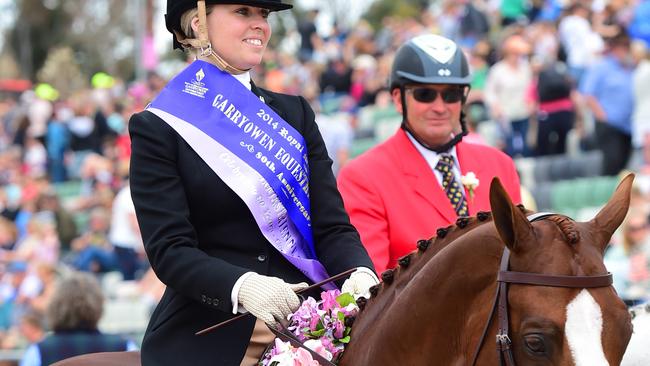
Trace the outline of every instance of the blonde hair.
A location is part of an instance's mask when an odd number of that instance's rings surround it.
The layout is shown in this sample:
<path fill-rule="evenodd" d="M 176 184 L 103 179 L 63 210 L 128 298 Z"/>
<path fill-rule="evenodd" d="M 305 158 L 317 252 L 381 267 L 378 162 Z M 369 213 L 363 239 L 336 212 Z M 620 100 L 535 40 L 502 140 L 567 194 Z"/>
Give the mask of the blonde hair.
<path fill-rule="evenodd" d="M 192 27 L 192 20 L 196 17 L 198 17 L 198 7 L 193 7 L 195 8 L 190 9 L 183 13 L 180 20 L 180 24 L 181 30 L 185 36 L 189 39 L 193 39 L 197 37 Z M 211 13 L 215 5 L 214 4 L 210 4 L 206 6 L 206 16 Z"/>

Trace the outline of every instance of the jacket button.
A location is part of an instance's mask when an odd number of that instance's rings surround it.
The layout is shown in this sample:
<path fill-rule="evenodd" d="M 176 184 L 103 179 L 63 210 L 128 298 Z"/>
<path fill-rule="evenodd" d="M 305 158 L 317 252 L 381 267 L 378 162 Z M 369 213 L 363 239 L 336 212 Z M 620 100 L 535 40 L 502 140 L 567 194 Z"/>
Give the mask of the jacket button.
<path fill-rule="evenodd" d="M 219 299 L 215 299 L 217 298 L 213 299 L 213 304 L 214 306 L 218 306 L 219 304 Z"/>
<path fill-rule="evenodd" d="M 260 254 L 257 258 L 258 261 L 260 262 L 264 262 L 267 258 L 267 256 L 263 254 Z"/>
<path fill-rule="evenodd" d="M 205 295 L 201 295 L 201 300 L 204 304 L 206 302 L 207 298 Z"/>

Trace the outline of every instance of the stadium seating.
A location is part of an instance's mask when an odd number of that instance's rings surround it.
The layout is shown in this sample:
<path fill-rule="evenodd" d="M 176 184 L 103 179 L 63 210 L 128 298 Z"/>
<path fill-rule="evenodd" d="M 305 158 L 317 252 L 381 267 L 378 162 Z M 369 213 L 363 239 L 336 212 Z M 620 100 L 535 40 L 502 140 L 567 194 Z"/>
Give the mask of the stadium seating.
<path fill-rule="evenodd" d="M 534 191 L 537 185 L 543 185 L 549 182 L 585 177 L 595 177 L 601 175 L 602 165 L 602 152 L 594 150 L 573 156 L 567 155 L 556 155 L 533 158 L 519 158 L 514 160 L 523 185 Z"/>
<path fill-rule="evenodd" d="M 595 177 L 587 177 L 549 182 L 543 185 L 539 185 L 532 191 L 540 211 L 550 211 L 565 214 L 576 219 L 581 218 L 589 213 L 594 212 L 608 201 L 619 182 L 619 178 L 615 176 L 599 176 Z"/>

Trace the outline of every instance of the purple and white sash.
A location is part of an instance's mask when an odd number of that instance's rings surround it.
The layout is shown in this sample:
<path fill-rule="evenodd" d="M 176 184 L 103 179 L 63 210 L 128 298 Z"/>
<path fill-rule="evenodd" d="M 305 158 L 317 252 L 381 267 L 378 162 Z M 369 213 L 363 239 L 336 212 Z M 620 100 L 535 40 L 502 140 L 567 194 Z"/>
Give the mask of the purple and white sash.
<path fill-rule="evenodd" d="M 309 191 L 309 172 L 307 149 L 303 136 L 232 76 L 209 63 L 197 60 L 170 81 L 147 109 L 169 124 L 228 186 L 243 200 L 253 215 L 262 233 L 281 254 L 315 283 L 329 277 L 323 265 L 316 259 L 311 226 Z"/>

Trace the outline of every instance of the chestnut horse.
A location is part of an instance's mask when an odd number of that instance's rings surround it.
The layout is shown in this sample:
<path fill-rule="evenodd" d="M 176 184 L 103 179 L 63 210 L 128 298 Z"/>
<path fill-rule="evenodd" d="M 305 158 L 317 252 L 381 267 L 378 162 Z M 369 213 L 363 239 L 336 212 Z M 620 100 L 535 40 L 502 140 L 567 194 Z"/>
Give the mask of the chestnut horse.
<path fill-rule="evenodd" d="M 339 366 L 385 365 L 499 365 L 499 353 L 494 341 L 501 325 L 493 311 L 498 275 L 503 253 L 509 251 L 509 271 L 548 276 L 578 277 L 578 284 L 573 286 L 537 285 L 511 283 L 507 292 L 502 291 L 506 304 L 501 306 L 509 317 L 505 322 L 507 346 L 511 351 L 511 360 L 501 360 L 509 365 L 619 365 L 632 332 L 630 315 L 609 282 L 590 285 L 593 278 L 606 278 L 607 272 L 603 262 L 603 253 L 612 234 L 621 223 L 627 212 L 633 175 L 623 180 L 606 206 L 589 222 L 575 222 L 563 215 L 551 215 L 530 223 L 524 208 L 514 206 L 498 180 L 493 181 L 490 192 L 492 213 L 479 212 L 476 217 L 459 219 L 454 226 L 438 229 L 436 237 L 418 242 L 418 250 L 402 258 L 398 267 L 382 274 L 382 284 L 374 286 L 370 300 L 358 302 L 362 308 L 353 326 L 351 341 L 340 362 Z M 140 364 L 135 353 L 106 353 L 76 357 L 54 365 L 59 366 L 95 365 L 106 366 Z"/>
<path fill-rule="evenodd" d="M 383 284 L 377 288 L 354 324 L 350 343 L 340 363 L 346 365 L 498 365 L 500 360 L 495 342 L 498 324 L 493 318 L 492 307 L 504 245 L 510 252 L 509 271 L 559 276 L 601 276 L 607 274 L 603 261 L 603 253 L 612 235 L 627 213 L 633 176 L 624 179 L 606 206 L 590 222 L 578 223 L 560 214 L 530 223 L 523 209 L 513 205 L 498 180 L 493 181 L 490 192 L 492 220 L 483 212 L 475 218 L 459 219 L 454 227 L 438 230 L 438 236 L 418 243 L 418 251 L 402 258 L 398 270 L 382 274 Z M 511 284 L 507 296 L 512 357 L 516 365 L 619 365 L 632 332 L 629 313 L 611 285 L 586 289 L 580 288 Z M 485 341 L 480 338 L 488 325 Z"/>

